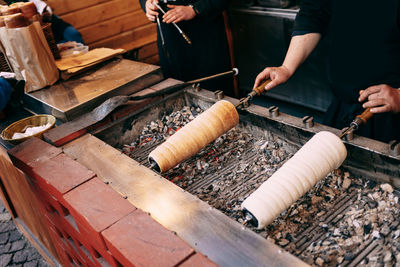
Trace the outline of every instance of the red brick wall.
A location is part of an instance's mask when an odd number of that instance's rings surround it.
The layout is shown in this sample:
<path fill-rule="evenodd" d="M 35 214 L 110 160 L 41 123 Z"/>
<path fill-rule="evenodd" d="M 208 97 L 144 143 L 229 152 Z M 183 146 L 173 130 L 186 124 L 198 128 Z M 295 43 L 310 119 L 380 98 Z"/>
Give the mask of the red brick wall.
<path fill-rule="evenodd" d="M 159 224 L 148 214 L 138 209 L 107 185 L 97 178 L 95 173 L 67 156 L 59 149 L 37 138 L 33 138 L 8 151 L 14 164 L 28 175 L 36 194 L 41 204 L 40 210 L 32 212 L 39 212 L 44 217 L 55 247 L 59 261 L 65 266 L 133 266 L 137 265 L 174 266 L 216 266 L 212 262 L 202 255 L 196 252 L 179 237 Z"/>

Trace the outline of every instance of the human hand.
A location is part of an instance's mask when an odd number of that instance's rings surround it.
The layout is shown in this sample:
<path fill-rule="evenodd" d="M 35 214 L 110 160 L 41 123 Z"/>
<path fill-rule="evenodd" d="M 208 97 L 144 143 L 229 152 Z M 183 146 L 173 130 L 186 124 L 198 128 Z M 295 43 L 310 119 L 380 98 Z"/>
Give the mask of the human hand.
<path fill-rule="evenodd" d="M 272 81 L 265 86 L 265 90 L 269 90 L 275 87 L 280 84 L 285 83 L 292 75 L 292 74 L 288 69 L 288 68 L 283 65 L 279 67 L 268 67 L 263 70 L 256 78 L 253 88 L 255 88 L 259 86 L 262 82 L 268 79 L 272 79 L 270 80 Z"/>
<path fill-rule="evenodd" d="M 364 108 L 371 108 L 371 113 L 382 113 L 387 112 L 400 113 L 400 90 L 392 87 L 386 84 L 372 86 L 366 89 L 359 92 L 360 93 L 359 102 L 363 102 L 363 101 L 367 100 L 363 105 Z"/>
<path fill-rule="evenodd" d="M 146 11 L 146 15 L 149 20 L 154 22 L 156 19 L 157 14 L 158 16 L 157 8 L 153 3 L 153 1 L 156 1 L 154 2 L 158 3 L 158 0 L 151 0 L 147 0 L 145 5 Z"/>
<path fill-rule="evenodd" d="M 181 21 L 185 21 L 193 19 L 196 15 L 195 11 L 194 10 L 191 6 L 173 5 L 167 5 L 167 7 L 171 9 L 163 15 L 163 22 L 168 23 L 177 23 Z"/>

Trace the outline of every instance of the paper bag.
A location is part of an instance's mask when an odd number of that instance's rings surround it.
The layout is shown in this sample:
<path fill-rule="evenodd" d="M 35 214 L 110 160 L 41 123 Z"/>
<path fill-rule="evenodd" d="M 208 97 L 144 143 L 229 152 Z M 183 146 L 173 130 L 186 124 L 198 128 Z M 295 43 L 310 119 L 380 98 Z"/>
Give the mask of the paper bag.
<path fill-rule="evenodd" d="M 40 89 L 53 84 L 58 80 L 59 74 L 52 54 L 40 25 L 38 22 L 34 22 L 34 23 L 26 27 L 11 29 L 5 29 L 6 33 L 6 38 L 1 37 L 1 40 L 6 50 L 7 57 L 8 57 L 13 68 L 16 72 L 16 74 L 21 75 L 26 82 L 25 91 L 27 93 Z"/>
<path fill-rule="evenodd" d="M 14 56 L 14 54 L 11 43 L 9 41 L 7 34 L 7 30 L 5 27 L 1 27 L 0 30 L 0 40 L 3 50 L 3 52 L 16 76 L 17 81 L 18 80 L 23 80 L 24 78 L 21 73 L 19 69 L 20 64 L 22 63 L 18 62 L 18 57 Z"/>

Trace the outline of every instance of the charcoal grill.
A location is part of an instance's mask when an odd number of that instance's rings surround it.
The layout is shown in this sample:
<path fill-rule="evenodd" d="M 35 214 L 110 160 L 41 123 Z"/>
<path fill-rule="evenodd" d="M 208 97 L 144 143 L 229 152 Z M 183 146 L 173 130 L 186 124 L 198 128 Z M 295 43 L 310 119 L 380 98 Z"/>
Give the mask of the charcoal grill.
<path fill-rule="evenodd" d="M 151 211 L 153 216 L 166 227 L 176 232 L 187 242 L 221 266 L 266 265 L 282 265 L 291 266 L 305 264 L 296 257 L 310 263 L 301 256 L 304 250 L 311 245 L 323 241 L 326 236 L 322 225 L 335 224 L 339 222 L 342 214 L 349 210 L 357 200 L 357 192 L 334 196 L 333 209 L 327 212 L 313 223 L 305 225 L 300 232 L 293 233 L 290 243 L 283 245 L 290 254 L 265 239 L 268 234 L 264 231 L 251 231 L 232 219 L 201 201 L 194 199 L 195 206 L 201 207 L 194 217 L 184 215 L 181 222 L 174 226 L 157 214 L 158 210 L 141 206 L 140 201 L 134 204 L 147 211 Z M 236 157 L 228 158 L 221 168 L 189 184 L 177 182 L 184 190 L 183 195 L 188 193 L 202 197 L 200 189 L 208 188 L 217 181 L 227 177 L 240 162 L 255 162 L 258 156 L 257 152 L 258 140 L 284 140 L 287 144 L 287 153 L 293 153 L 309 140 L 318 131 L 331 131 L 339 136 L 340 130 L 316 123 L 309 117 L 301 119 L 280 112 L 277 107 L 265 108 L 254 104 L 240 110 L 239 130 L 251 132 L 250 142 L 243 146 L 244 150 L 240 159 Z M 182 92 L 176 93 L 155 102 L 122 119 L 116 121 L 97 130 L 94 135 L 108 144 L 120 150 L 139 136 L 145 125 L 175 111 L 180 110 L 185 106 L 195 106 L 205 110 L 221 98 L 237 104 L 238 100 L 205 90 L 189 88 Z M 348 156 L 342 167 L 342 171 L 348 171 L 355 177 L 382 183 L 389 183 L 396 188 L 400 188 L 400 157 L 398 153 L 398 141 L 387 144 L 363 137 L 354 136 L 351 141 L 345 141 L 348 152 Z M 362 262 L 365 257 L 379 251 L 382 240 L 371 238 L 355 249 L 353 257 L 344 259 L 341 265 L 354 266 Z M 240 183 L 232 186 L 231 196 L 245 197 L 255 190 L 262 177 L 271 174 L 265 173 L 253 173 Z M 131 152 L 131 157 L 144 166 L 150 167 L 146 156 L 161 142 L 154 142 L 150 145 L 139 148 Z M 397 231 L 400 220 L 392 222 L 391 232 Z M 216 204 L 209 199 L 211 204 L 224 212 L 224 203 Z M 189 158 L 185 164 L 195 164 L 195 159 Z M 204 208 L 208 209 L 211 215 L 200 213 Z M 73 155 L 73 151 L 68 151 L 68 144 L 65 151 Z M 235 212 L 236 220 L 240 221 L 239 215 Z M 179 209 L 178 203 L 171 209 Z M 185 214 L 186 210 L 177 211 Z"/>

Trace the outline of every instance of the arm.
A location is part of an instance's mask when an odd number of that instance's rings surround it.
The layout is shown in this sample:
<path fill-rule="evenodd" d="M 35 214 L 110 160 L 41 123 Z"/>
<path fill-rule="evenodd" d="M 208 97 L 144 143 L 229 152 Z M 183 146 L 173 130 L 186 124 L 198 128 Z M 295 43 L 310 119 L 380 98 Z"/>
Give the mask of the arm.
<path fill-rule="evenodd" d="M 258 75 L 255 81 L 254 87 L 256 87 L 262 83 L 266 79 L 270 78 L 272 81 L 264 89 L 269 90 L 278 85 L 286 82 L 294 73 L 300 65 L 304 62 L 314 49 L 323 35 L 326 31 L 330 20 L 331 4 L 331 0 L 301 0 L 300 10 L 296 17 L 294 31 L 292 39 L 289 48 L 282 66 L 266 68 Z"/>
<path fill-rule="evenodd" d="M 263 70 L 257 77 L 255 81 L 254 88 L 258 86 L 265 80 L 269 78 L 272 79 L 270 83 L 266 85 L 265 89 L 269 90 L 280 84 L 285 83 L 294 73 L 300 65 L 304 62 L 314 49 L 318 43 L 321 38 L 321 34 L 317 33 L 310 33 L 305 35 L 295 36 L 292 39 L 284 61 L 281 67 L 268 67 Z"/>

